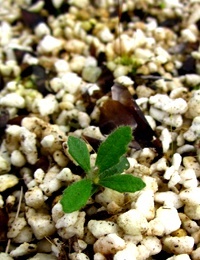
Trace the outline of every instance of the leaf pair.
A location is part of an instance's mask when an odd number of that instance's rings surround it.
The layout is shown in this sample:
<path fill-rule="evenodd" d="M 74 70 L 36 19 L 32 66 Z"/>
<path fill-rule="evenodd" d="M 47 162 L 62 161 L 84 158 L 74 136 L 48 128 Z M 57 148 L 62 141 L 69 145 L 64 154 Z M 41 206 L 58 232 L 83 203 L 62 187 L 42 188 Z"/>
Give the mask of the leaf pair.
<path fill-rule="evenodd" d="M 90 161 L 90 155 L 86 143 L 82 140 L 73 136 L 69 136 L 67 144 L 68 146 L 68 153 L 72 158 L 86 173 L 86 177 L 80 181 L 74 183 L 67 188 L 65 190 L 62 197 L 61 202 L 64 212 L 72 212 L 78 210 L 84 206 L 89 198 L 91 196 L 96 192 L 99 186 L 107 187 L 120 192 L 134 192 L 139 190 L 145 187 L 144 183 L 141 179 L 128 174 L 121 174 L 124 170 L 129 168 L 129 163 L 125 156 L 122 156 L 127 152 L 128 145 L 132 138 L 132 132 L 130 126 L 121 126 L 111 133 L 107 138 L 99 147 L 95 164 L 95 169 L 91 168 Z"/>

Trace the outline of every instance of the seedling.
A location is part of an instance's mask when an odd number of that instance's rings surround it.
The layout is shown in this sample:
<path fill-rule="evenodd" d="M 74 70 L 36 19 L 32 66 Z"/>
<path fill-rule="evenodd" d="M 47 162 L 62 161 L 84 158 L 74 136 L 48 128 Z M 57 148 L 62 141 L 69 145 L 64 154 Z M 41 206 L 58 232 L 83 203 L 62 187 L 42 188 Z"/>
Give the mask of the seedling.
<path fill-rule="evenodd" d="M 118 57 L 113 61 L 117 64 L 120 64 L 129 68 L 129 72 L 133 75 L 135 75 L 137 70 L 141 65 L 140 61 L 133 56 L 131 56 L 127 54 L 123 54 L 123 55 L 120 56 L 122 57 Z"/>
<path fill-rule="evenodd" d="M 102 142 L 98 149 L 95 164 L 92 168 L 90 162 L 90 154 L 86 144 L 83 140 L 73 136 L 69 136 L 67 143 L 67 152 L 75 163 L 76 163 L 85 171 L 86 175 L 83 179 L 72 184 L 64 190 L 61 200 L 62 207 L 64 212 L 68 213 L 79 210 L 86 205 L 89 198 L 102 186 L 121 192 L 135 192 L 140 190 L 145 187 L 145 183 L 141 179 L 130 174 L 128 174 L 122 172 L 130 167 L 129 163 L 124 154 L 127 153 L 128 145 L 132 139 L 132 132 L 130 126 L 120 126 L 107 137 L 104 142 Z"/>

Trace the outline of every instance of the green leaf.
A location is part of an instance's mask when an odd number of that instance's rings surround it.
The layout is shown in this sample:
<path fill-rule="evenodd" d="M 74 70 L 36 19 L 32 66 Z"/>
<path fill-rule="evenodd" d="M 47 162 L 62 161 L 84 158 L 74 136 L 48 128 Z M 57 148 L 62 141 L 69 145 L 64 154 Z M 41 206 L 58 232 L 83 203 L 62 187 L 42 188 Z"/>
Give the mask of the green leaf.
<path fill-rule="evenodd" d="M 100 145 L 97 153 L 96 166 L 98 166 L 99 170 L 99 174 L 104 171 L 110 168 L 119 162 L 121 156 L 127 151 L 128 145 L 132 138 L 132 134 L 131 127 L 127 126 L 122 126 L 118 128 L 108 136 L 106 140 Z"/>
<path fill-rule="evenodd" d="M 87 202 L 87 201 L 91 195 L 91 193 L 93 186 L 92 181 L 88 179 L 84 179 L 70 185 L 70 186 L 65 189 L 60 202 L 63 208 L 63 211 L 66 213 L 70 213 L 74 211 L 76 211 L 82 208 Z"/>
<path fill-rule="evenodd" d="M 146 186 L 144 182 L 139 178 L 129 174 L 118 174 L 116 175 L 110 176 L 103 179 L 100 179 L 99 184 L 100 185 L 115 190 L 119 192 L 134 192 L 138 191 L 142 189 Z"/>
<path fill-rule="evenodd" d="M 82 140 L 78 138 L 73 136 L 69 136 L 68 139 L 68 151 L 69 153 L 73 158 L 86 173 L 88 173 L 90 170 L 90 156 L 86 143 Z"/>
<path fill-rule="evenodd" d="M 93 183 L 91 192 L 91 196 L 99 190 L 99 185 L 97 185 Z"/>
<path fill-rule="evenodd" d="M 126 157 L 122 156 L 120 159 L 120 160 L 117 164 L 106 170 L 102 172 L 99 176 L 100 179 L 102 179 L 106 177 L 112 176 L 112 175 L 121 173 L 125 170 L 129 168 L 130 166 L 129 162 Z"/>

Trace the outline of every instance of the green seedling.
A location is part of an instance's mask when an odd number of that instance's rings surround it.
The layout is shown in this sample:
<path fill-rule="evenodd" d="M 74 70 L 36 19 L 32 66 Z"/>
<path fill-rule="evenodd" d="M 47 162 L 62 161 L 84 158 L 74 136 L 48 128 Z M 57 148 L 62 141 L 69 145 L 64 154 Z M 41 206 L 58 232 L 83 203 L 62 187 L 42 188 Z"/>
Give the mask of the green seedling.
<path fill-rule="evenodd" d="M 68 213 L 79 210 L 86 205 L 89 198 L 101 187 L 106 187 L 121 192 L 135 192 L 140 190 L 145 187 L 145 183 L 141 179 L 130 174 L 125 174 L 124 170 L 128 169 L 130 165 L 125 155 L 128 149 L 128 145 L 132 139 L 132 132 L 130 126 L 121 126 L 111 133 L 99 147 L 96 158 L 95 165 L 91 168 L 90 161 L 90 154 L 86 144 L 83 140 L 73 136 L 69 136 L 67 143 L 67 152 L 72 160 L 84 170 L 86 174 L 85 178 L 72 184 L 64 190 L 61 200 L 62 207 L 64 212 Z"/>
<path fill-rule="evenodd" d="M 163 2 L 161 1 L 158 6 L 162 9 L 166 8 L 166 4 L 163 0 Z"/>
<path fill-rule="evenodd" d="M 129 68 L 129 73 L 132 73 L 130 74 L 135 75 L 137 70 L 141 65 L 140 61 L 133 56 L 132 55 L 124 54 L 122 55 L 120 56 L 122 57 L 118 57 L 113 61 L 117 64 L 120 64 Z"/>

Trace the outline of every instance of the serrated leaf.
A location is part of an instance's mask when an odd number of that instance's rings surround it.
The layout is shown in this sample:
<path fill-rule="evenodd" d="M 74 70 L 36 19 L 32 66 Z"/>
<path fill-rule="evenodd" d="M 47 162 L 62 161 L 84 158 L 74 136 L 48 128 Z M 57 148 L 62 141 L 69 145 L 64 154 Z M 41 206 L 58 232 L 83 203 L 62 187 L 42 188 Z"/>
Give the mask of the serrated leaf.
<path fill-rule="evenodd" d="M 119 192 L 134 192 L 138 191 L 142 189 L 146 186 L 144 182 L 139 178 L 129 174 L 118 174 L 116 175 L 110 176 L 103 179 L 101 179 L 100 178 L 99 185 L 115 190 Z"/>
<path fill-rule="evenodd" d="M 87 147 L 85 142 L 82 140 L 78 138 L 73 136 L 69 136 L 68 139 L 68 151 L 69 153 L 73 158 L 86 173 L 88 173 L 90 170 L 90 155 Z"/>
<path fill-rule="evenodd" d="M 88 179 L 85 179 L 81 180 L 72 184 L 64 190 L 64 192 L 60 201 L 61 204 L 65 213 L 70 213 L 74 211 L 80 210 L 87 202 L 87 201 L 91 195 L 91 193 L 93 186 L 92 181 Z"/>
<path fill-rule="evenodd" d="M 99 174 L 113 166 L 118 163 L 121 157 L 127 150 L 128 145 L 132 138 L 132 132 L 130 127 L 128 126 L 121 126 L 111 133 L 104 142 L 100 145 L 97 153 L 96 166 L 98 166 L 99 170 Z"/>
<path fill-rule="evenodd" d="M 102 179 L 106 177 L 112 176 L 112 175 L 121 173 L 125 170 L 129 168 L 130 166 L 129 162 L 126 157 L 122 156 L 117 164 L 108 169 L 104 171 L 100 174 L 99 178 Z"/>

